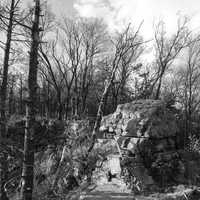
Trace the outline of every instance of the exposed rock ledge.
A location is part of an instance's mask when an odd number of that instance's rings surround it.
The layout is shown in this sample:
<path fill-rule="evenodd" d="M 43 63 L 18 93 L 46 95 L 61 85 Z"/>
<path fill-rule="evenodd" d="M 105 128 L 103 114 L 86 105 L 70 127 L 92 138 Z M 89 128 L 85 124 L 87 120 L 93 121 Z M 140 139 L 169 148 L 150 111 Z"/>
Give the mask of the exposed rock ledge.
<path fill-rule="evenodd" d="M 145 190 L 145 188 L 150 188 L 150 185 L 162 186 L 171 185 L 169 184 L 190 183 L 195 184 L 199 181 L 194 177 L 199 177 L 200 171 L 197 166 L 200 166 L 200 160 L 199 155 L 194 155 L 188 152 L 178 149 L 178 140 L 177 135 L 180 135 L 176 120 L 173 111 L 166 106 L 165 103 L 159 100 L 140 100 L 129 103 L 119 105 L 114 113 L 104 117 L 101 122 L 100 132 L 111 133 L 115 135 L 120 146 L 122 153 L 124 156 L 121 164 L 124 168 L 125 176 L 130 178 L 129 182 L 134 182 L 135 186 L 140 190 Z"/>

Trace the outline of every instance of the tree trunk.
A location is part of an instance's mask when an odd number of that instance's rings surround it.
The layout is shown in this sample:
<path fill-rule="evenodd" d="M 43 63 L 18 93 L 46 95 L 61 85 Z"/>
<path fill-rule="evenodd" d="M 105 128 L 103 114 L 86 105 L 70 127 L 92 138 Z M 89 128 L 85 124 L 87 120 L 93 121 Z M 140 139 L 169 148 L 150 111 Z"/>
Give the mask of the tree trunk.
<path fill-rule="evenodd" d="M 15 5 L 15 0 L 12 0 L 11 2 L 10 11 L 9 22 L 7 30 L 7 39 L 5 49 L 4 59 L 3 68 L 3 75 L 1 88 L 0 93 L 0 119 L 0 145 L 2 148 L 3 144 L 2 142 L 6 135 L 6 103 L 7 91 L 8 77 L 9 59 L 10 55 L 10 51 L 12 35 L 13 25 L 13 21 Z M 5 152 L 1 151 L 0 156 L 0 200 L 8 200 L 4 186 L 6 182 L 7 174 L 7 156 Z"/>
<path fill-rule="evenodd" d="M 188 112 L 187 105 L 185 105 L 185 114 L 184 112 L 185 116 L 185 124 L 184 129 L 185 127 L 184 134 L 183 143 L 184 147 L 186 147 L 188 140 L 188 135 L 189 137 L 188 132 Z"/>
<path fill-rule="evenodd" d="M 188 136 L 191 137 L 192 135 L 192 70 L 190 65 L 189 67 L 189 92 L 188 107 Z"/>
<path fill-rule="evenodd" d="M 86 106 L 87 99 L 87 95 L 84 91 L 84 94 L 82 94 L 82 108 L 81 109 L 83 114 L 85 114 Z"/>
<path fill-rule="evenodd" d="M 58 105 L 57 111 L 58 117 L 57 115 L 58 119 L 58 120 L 62 120 L 62 115 L 63 107 L 61 99 L 61 94 L 60 89 L 57 93 Z"/>
<path fill-rule="evenodd" d="M 55 189 L 60 178 L 61 172 L 62 174 L 63 165 L 65 162 L 64 157 L 65 159 L 65 154 L 67 146 L 65 145 L 64 145 L 60 161 L 59 160 L 59 165 L 56 171 L 54 180 L 53 181 L 51 190 L 54 191 L 54 189 Z"/>
<path fill-rule="evenodd" d="M 108 92 L 105 98 L 104 105 L 102 111 L 103 109 L 103 114 L 105 114 L 107 109 L 108 99 Z"/>
<path fill-rule="evenodd" d="M 70 115 L 70 109 L 69 111 L 70 103 L 70 92 L 68 91 L 66 102 L 65 109 L 65 119 L 69 119 L 68 118 Z"/>
<path fill-rule="evenodd" d="M 160 91 L 162 82 L 162 75 L 159 79 L 159 81 L 158 86 L 156 91 L 155 100 L 158 100 L 160 95 Z"/>
<path fill-rule="evenodd" d="M 10 116 L 14 113 L 15 109 L 15 104 L 14 100 L 15 102 L 14 93 L 14 88 L 13 90 L 14 86 L 14 84 L 15 80 L 13 75 L 12 80 L 12 81 L 9 94 L 9 101 L 8 105 L 9 103 L 8 110 L 9 116 Z"/>
<path fill-rule="evenodd" d="M 33 23 L 32 27 L 31 36 L 32 40 L 30 54 L 29 66 L 28 87 L 29 97 L 28 95 L 28 100 L 26 108 L 26 125 L 24 143 L 24 152 L 23 165 L 21 183 L 21 200 L 32 200 L 33 183 L 34 173 L 34 142 L 35 126 L 35 122 L 37 102 L 37 79 L 38 57 L 39 35 L 39 28 L 40 6 L 40 0 L 35 0 L 35 14 Z"/>
<path fill-rule="evenodd" d="M 20 98 L 19 101 L 19 108 L 20 106 L 19 110 L 19 114 L 22 115 L 23 115 L 23 86 L 22 75 L 20 75 L 20 89 L 19 94 Z"/>
<path fill-rule="evenodd" d="M 100 101 L 97 113 L 97 115 L 94 126 L 92 134 L 92 139 L 91 144 L 88 149 L 86 157 L 88 157 L 90 153 L 94 147 L 96 140 L 96 136 L 98 129 L 99 129 L 102 117 L 103 110 L 107 96 L 109 92 L 111 86 L 115 77 L 115 74 L 118 67 L 117 63 L 113 68 L 111 76 L 109 80 L 105 86 L 104 91 L 102 95 L 101 101 Z"/>
<path fill-rule="evenodd" d="M 75 116 L 77 117 L 79 115 L 78 110 L 79 105 L 79 101 L 78 86 L 78 79 L 76 75 L 75 76 L 75 86 L 74 90 L 75 96 Z"/>
<path fill-rule="evenodd" d="M 63 107 L 61 102 L 59 102 L 58 109 L 58 120 L 62 120 L 62 113 Z"/>
<path fill-rule="evenodd" d="M 51 108 L 50 101 L 50 86 L 48 81 L 47 86 L 47 101 L 45 106 L 46 108 L 46 114 L 45 114 L 48 121 L 51 115 L 51 111 L 50 106 Z"/>

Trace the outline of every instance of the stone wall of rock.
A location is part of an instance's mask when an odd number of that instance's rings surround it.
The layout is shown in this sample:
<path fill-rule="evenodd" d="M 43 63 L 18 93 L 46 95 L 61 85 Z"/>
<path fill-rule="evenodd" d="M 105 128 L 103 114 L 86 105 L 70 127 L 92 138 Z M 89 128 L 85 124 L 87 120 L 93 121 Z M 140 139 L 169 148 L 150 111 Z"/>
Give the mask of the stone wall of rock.
<path fill-rule="evenodd" d="M 122 163 L 130 177 L 134 177 L 131 181 L 136 183 L 143 190 L 151 185 L 165 186 L 165 185 L 177 183 L 185 183 L 188 179 L 186 172 L 186 163 L 182 158 L 185 153 L 177 148 L 177 134 L 179 131 L 174 114 L 165 104 L 165 103 L 159 100 L 139 100 L 127 104 L 119 105 L 114 113 L 107 116 L 103 117 L 101 124 L 100 131 L 108 133 L 114 133 L 119 144 L 123 155 Z M 198 160 L 200 160 L 198 156 Z"/>

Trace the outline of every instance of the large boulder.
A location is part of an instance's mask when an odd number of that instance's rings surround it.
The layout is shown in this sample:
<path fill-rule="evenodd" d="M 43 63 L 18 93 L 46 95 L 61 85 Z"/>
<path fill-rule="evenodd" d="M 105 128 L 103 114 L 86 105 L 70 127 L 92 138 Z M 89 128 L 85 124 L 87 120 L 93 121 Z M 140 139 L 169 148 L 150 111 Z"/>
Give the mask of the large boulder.
<path fill-rule="evenodd" d="M 123 155 L 122 164 L 126 170 L 125 170 L 129 177 L 131 182 L 136 182 L 132 185 L 137 185 L 138 190 L 144 190 L 152 185 L 163 186 L 175 183 L 185 183 L 187 178 L 186 175 L 186 164 L 181 157 L 181 156 L 177 141 L 179 141 L 177 137 L 179 131 L 173 109 L 169 108 L 162 100 L 138 100 L 130 103 L 119 105 L 114 113 L 104 117 L 101 122 L 100 132 L 105 133 L 110 133 L 114 134 Z M 130 177 L 134 176 L 134 178 Z"/>

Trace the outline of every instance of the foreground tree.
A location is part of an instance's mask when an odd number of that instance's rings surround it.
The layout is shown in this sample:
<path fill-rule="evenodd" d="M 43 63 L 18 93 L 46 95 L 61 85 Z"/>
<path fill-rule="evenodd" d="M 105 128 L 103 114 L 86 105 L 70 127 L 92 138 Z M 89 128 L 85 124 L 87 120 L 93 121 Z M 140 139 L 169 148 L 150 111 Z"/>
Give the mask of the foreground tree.
<path fill-rule="evenodd" d="M 26 115 L 26 128 L 24 140 L 24 154 L 23 165 L 21 183 L 21 197 L 19 197 L 23 200 L 31 200 L 32 198 L 33 185 L 34 171 L 34 141 L 36 117 L 37 97 L 37 75 L 38 61 L 38 57 L 39 35 L 40 30 L 39 28 L 40 9 L 40 0 L 35 0 L 35 8 L 34 19 L 31 32 L 31 38 L 32 40 L 31 45 L 30 56 L 29 65 L 28 88 L 28 97 Z"/>
<path fill-rule="evenodd" d="M 3 71 L 3 75 L 2 80 L 0 91 L 0 148 L 1 150 L 0 157 L 0 200 L 4 200 L 8 199 L 5 191 L 4 186 L 6 182 L 7 176 L 7 156 L 3 144 L 6 137 L 6 99 L 7 95 L 8 75 L 9 63 L 10 55 L 11 43 L 13 30 L 14 22 L 14 16 L 16 11 L 17 5 L 20 2 L 15 3 L 15 0 L 12 0 L 10 6 L 11 7 L 7 10 L 1 9 L 3 13 L 3 15 L 8 14 L 9 16 L 8 18 L 2 17 L 2 13 L 0 16 L 0 20 L 3 24 L 3 26 L 6 31 L 7 36 L 6 37 L 6 41 L 4 51 Z"/>

